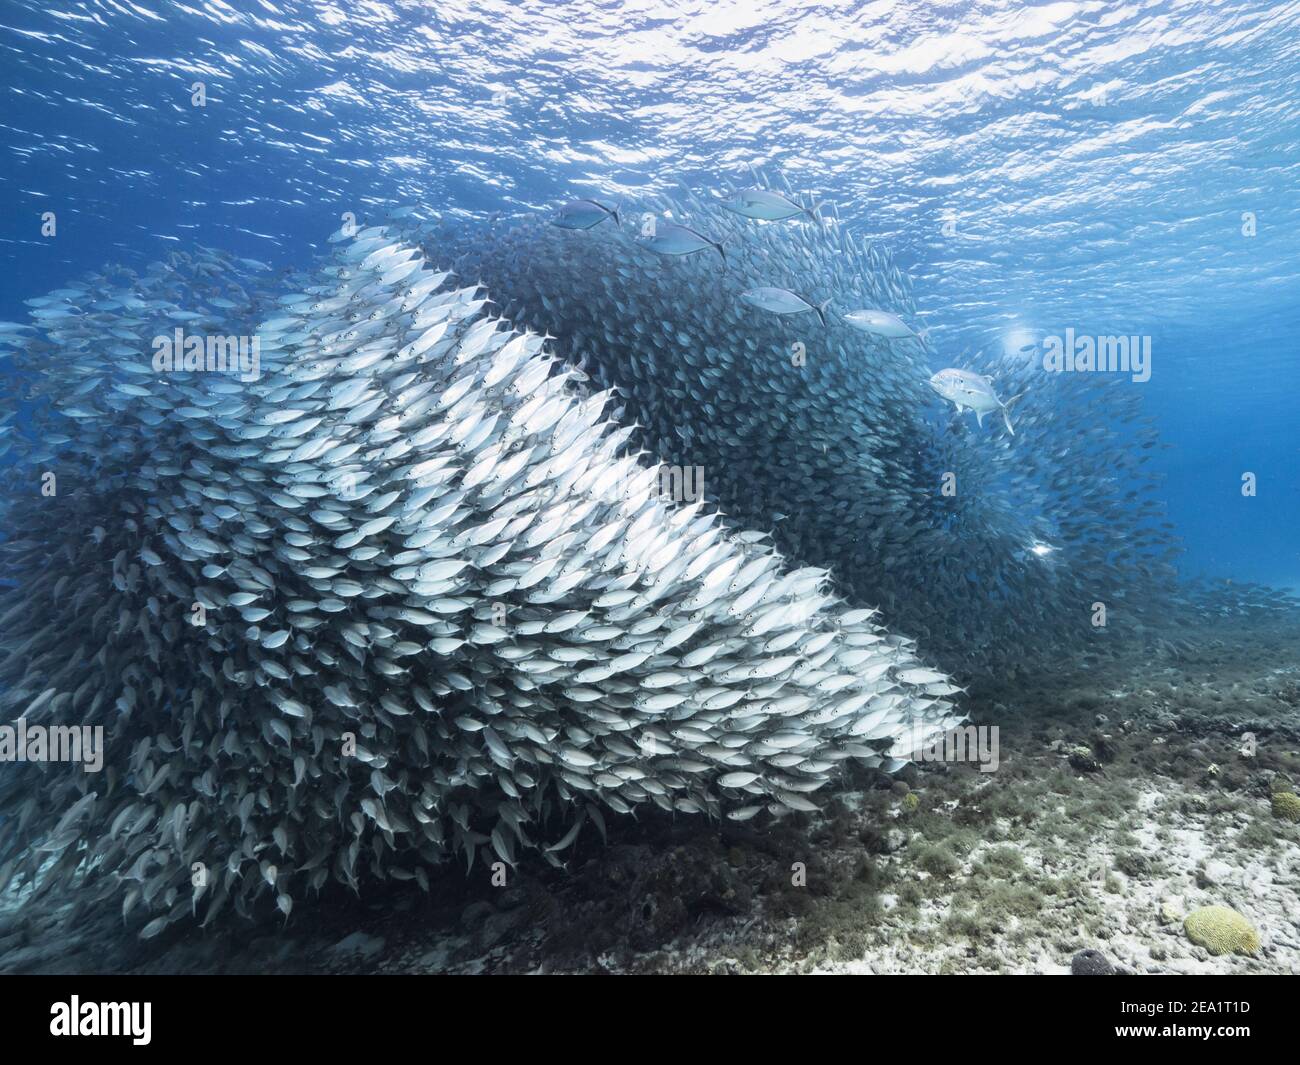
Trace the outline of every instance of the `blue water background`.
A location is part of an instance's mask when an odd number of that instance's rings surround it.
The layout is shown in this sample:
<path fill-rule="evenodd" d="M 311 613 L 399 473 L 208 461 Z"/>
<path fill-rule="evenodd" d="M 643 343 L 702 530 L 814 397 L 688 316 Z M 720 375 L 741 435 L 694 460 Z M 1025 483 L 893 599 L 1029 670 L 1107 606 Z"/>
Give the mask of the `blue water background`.
<path fill-rule="evenodd" d="M 795 187 L 837 204 L 841 225 L 889 244 L 912 277 L 941 364 L 959 364 L 963 350 L 994 345 L 1010 351 L 1048 332 L 1150 335 L 1154 374 L 1141 388 L 1170 448 L 1157 456 L 1172 516 L 1186 542 L 1185 572 L 1300 586 L 1300 26 L 1300 3 L 1155 3 L 634 3 L 90 2 L 5 2 L 0 23 L 0 319 L 20 319 L 22 303 L 110 260 L 142 265 L 197 242 L 284 267 L 303 264 L 348 210 L 361 216 L 393 203 L 424 203 L 450 218 L 547 210 L 575 194 L 627 199 L 683 183 L 699 190 L 749 182 L 747 166 L 782 170 Z M 40 237 L 41 212 L 57 212 L 58 237 Z M 208 106 L 191 107 L 191 85 L 205 82 Z M 1258 496 L 1242 497 L 1241 475 L 1257 474 Z M 1076 452 L 1071 461 L 1104 464 L 1106 456 Z"/>

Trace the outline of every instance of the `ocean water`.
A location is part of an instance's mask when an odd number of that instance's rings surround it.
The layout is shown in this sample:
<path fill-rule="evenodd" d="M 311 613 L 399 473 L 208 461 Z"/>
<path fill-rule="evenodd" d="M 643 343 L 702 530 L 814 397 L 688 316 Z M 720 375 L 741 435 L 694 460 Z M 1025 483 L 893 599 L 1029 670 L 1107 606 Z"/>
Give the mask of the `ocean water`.
<path fill-rule="evenodd" d="M 6 278 L 0 315 L 110 259 L 143 264 L 196 241 L 282 266 L 299 264 L 344 212 L 416 202 L 450 219 L 545 211 L 578 194 L 619 198 L 747 180 L 748 166 L 781 170 L 794 187 L 834 204 L 851 231 L 884 243 L 915 281 L 917 304 L 940 352 L 956 353 L 1064 332 L 1150 336 L 1154 361 L 1146 399 L 1174 450 L 1162 457 L 1170 507 L 1187 542 L 1187 571 L 1293 585 L 1300 581 L 1296 334 L 1300 319 L 1300 211 L 1293 194 L 1298 149 L 1296 6 L 1276 3 L 674 4 L 438 3 L 60 4 L 8 3 L 0 30 L 5 65 L 0 253 Z M 1258 473 L 1259 495 L 1241 500 L 1241 472 Z M 57 211 L 58 237 L 40 236 L 43 211 Z M 193 83 L 205 83 L 208 106 L 191 106 Z"/>
<path fill-rule="evenodd" d="M 882 251 L 901 278 L 896 308 L 924 340 L 916 370 L 991 365 L 1043 396 L 1044 358 L 1056 338 L 1121 338 L 1150 355 L 1144 372 L 1109 373 L 1159 437 L 1148 465 L 1178 575 L 1226 591 L 1253 584 L 1300 594 L 1300 94 L 1300 2 L 868 3 L 714 2 L 500 3 L 10 0 L 0 10 L 0 321 L 26 323 L 33 301 L 113 262 L 142 273 L 152 263 L 207 247 L 255 263 L 247 288 L 299 285 L 349 217 L 366 226 L 409 206 L 463 256 L 481 234 L 549 220 L 563 203 L 582 196 L 629 208 L 619 227 L 633 238 L 642 208 L 685 197 L 716 210 L 734 188 L 773 187 L 818 210 L 817 231 Z M 1267 620 L 1267 661 L 1218 649 L 1188 663 L 1111 673 L 1051 704 L 1089 727 L 1111 692 L 1174 687 L 1168 705 L 1220 704 L 1230 679 L 1256 695 L 1204 730 L 1232 748 L 1243 728 L 1272 723 L 1282 746 L 1268 772 L 1294 771 L 1295 722 L 1269 716 L 1294 703 L 1278 676 L 1296 671 L 1297 614 L 1278 611 Z M 1129 478 L 1133 469 L 1087 431 L 1107 427 L 1108 407 L 1073 411 L 1041 400 L 1025 440 L 1056 455 L 1034 461 L 1037 476 L 1059 473 L 1057 521 L 1106 524 L 1093 496 L 1070 491 Z M 919 604 L 905 603 L 899 616 L 923 619 L 919 653 L 943 646 L 942 665 L 961 682 L 970 680 Z M 33 414 L 9 366 L 0 365 L 18 427 Z M 991 564 L 986 609 L 991 616 L 1015 600 Z M 577 290 L 600 283 L 576 252 L 562 263 Z M 1034 527 L 1033 503 L 1009 494 L 1007 525 Z M 813 228 L 805 221 L 754 224 L 765 240 Z M 976 448 L 1007 448 L 996 412 Z M 768 528 L 800 523 L 797 491 Z M 1004 709 L 1018 690 L 983 687 L 976 695 Z M 958 700 L 955 711 L 987 724 L 992 710 Z M 651 300 L 650 288 L 625 278 L 624 301 Z M 924 391 L 931 419 L 950 418 L 952 406 Z M 581 237 L 610 246 L 614 227 L 604 222 Z M 811 546 L 802 561 L 834 566 L 835 555 Z M 1156 964 L 1146 946 L 1133 947 L 1127 965 Z M 931 960 L 894 958 L 896 970 L 928 969 Z M 500 310 L 520 295 L 488 288 Z M 1256 920 L 1285 941 L 1270 909 Z M 1151 722 L 1170 710 L 1149 692 Z M 1282 945 L 1268 964 L 1295 964 Z M 882 552 L 867 586 L 891 565 Z M 1194 903 L 1171 879 L 1161 890 Z M 673 310 L 646 303 L 656 323 Z M 0 937 L 0 953 L 29 949 Z M 951 422 L 974 435 L 973 415 Z"/>

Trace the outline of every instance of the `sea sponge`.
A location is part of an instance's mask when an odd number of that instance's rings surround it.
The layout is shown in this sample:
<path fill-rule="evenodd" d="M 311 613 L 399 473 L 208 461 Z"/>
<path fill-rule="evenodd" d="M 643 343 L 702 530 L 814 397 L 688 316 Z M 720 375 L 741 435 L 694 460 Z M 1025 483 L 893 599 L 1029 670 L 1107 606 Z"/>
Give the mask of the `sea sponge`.
<path fill-rule="evenodd" d="M 1229 953 L 1253 956 L 1259 950 L 1260 942 L 1256 929 L 1248 919 L 1233 909 L 1223 906 L 1210 906 L 1198 909 L 1189 914 L 1184 921 L 1184 929 L 1190 941 L 1204 947 L 1214 956 Z"/>
<path fill-rule="evenodd" d="M 1276 816 L 1285 820 L 1295 822 L 1300 820 L 1300 797 L 1293 792 L 1285 791 L 1272 793 L 1271 800 L 1272 812 Z"/>

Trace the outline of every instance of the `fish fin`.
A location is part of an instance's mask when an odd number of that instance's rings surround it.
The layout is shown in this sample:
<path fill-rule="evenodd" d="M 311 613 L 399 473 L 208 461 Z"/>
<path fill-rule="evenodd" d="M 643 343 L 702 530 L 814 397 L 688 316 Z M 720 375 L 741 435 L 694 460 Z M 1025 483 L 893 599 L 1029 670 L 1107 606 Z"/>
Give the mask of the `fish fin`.
<path fill-rule="evenodd" d="M 1005 402 L 1001 404 L 1001 412 L 1007 429 L 1010 435 L 1014 436 L 1015 432 L 1009 416 L 1009 411 L 1012 405 L 1022 398 L 1027 393 L 1023 392 L 1012 397 Z"/>
<path fill-rule="evenodd" d="M 976 410 L 975 412 L 977 416 L 977 423 L 982 429 L 982 418 L 986 412 L 981 410 Z"/>

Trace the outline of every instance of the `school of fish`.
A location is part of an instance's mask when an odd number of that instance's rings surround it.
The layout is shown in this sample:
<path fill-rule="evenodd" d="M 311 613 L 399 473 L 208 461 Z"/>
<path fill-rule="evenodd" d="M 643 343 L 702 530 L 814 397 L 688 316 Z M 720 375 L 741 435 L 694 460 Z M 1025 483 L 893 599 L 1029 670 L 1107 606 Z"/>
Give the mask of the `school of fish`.
<path fill-rule="evenodd" d="M 480 224 L 402 221 L 410 235 L 464 277 L 482 280 L 517 325 L 553 335 L 555 352 L 619 395 L 637 444 L 671 467 L 702 470 L 705 491 L 739 527 L 769 531 L 779 551 L 796 563 L 827 567 L 850 602 L 880 607 L 891 626 L 916 638 L 924 656 L 964 679 L 1012 676 L 1148 644 L 1159 650 L 1176 621 L 1292 607 L 1270 589 L 1243 585 L 1197 588 L 1179 582 L 1174 563 L 1181 550 L 1149 464 L 1159 444 L 1152 419 L 1142 413 L 1142 388 L 1114 375 L 1045 372 L 1034 352 L 934 352 L 906 277 L 884 246 L 856 234 L 831 207 L 818 208 L 755 173 L 756 188 L 694 192 L 614 205 L 584 201 L 589 227 L 565 225 L 572 210 Z M 932 374 L 936 359 L 956 364 Z"/>
<path fill-rule="evenodd" d="M 554 355 L 551 339 L 493 317 L 481 286 L 463 287 L 403 237 L 411 221 L 337 232 L 322 266 L 273 284 L 254 263 L 207 251 L 175 255 L 141 275 L 115 267 L 30 302 L 32 322 L 0 328 L 9 380 L 0 417 L 5 502 L 0 547 L 0 719 L 105 728 L 103 773 L 52 764 L 8 764 L 0 781 L 0 888 L 18 885 L 31 900 L 71 896 L 88 907 L 119 899 L 123 918 L 148 938 L 179 921 L 293 906 L 333 882 L 359 891 L 373 879 L 414 880 L 427 889 L 429 868 L 450 860 L 515 863 L 526 848 L 562 864 L 584 828 L 643 807 L 736 820 L 811 809 L 848 760 L 895 771 L 913 749 L 958 723 L 957 687 L 867 606 L 843 601 L 823 568 L 791 566 L 765 533 L 746 530 L 703 499 L 684 506 L 662 497 L 659 465 L 630 445 L 653 404 L 617 411 L 609 390 Z M 253 335 L 261 342 L 259 376 L 154 368 L 151 344 L 179 327 L 192 334 Z M 862 439 L 859 471 L 839 499 L 887 512 L 894 500 L 868 492 L 879 464 L 901 441 Z M 566 214 L 575 238 L 618 225 L 618 215 L 595 204 Z M 784 409 L 797 430 L 809 410 L 793 396 Z M 727 385 L 704 365 L 695 392 Z"/>

